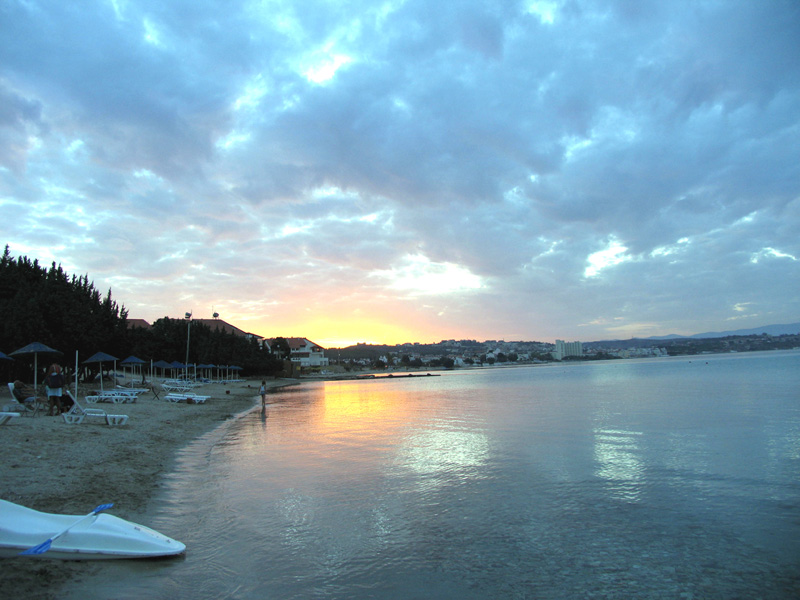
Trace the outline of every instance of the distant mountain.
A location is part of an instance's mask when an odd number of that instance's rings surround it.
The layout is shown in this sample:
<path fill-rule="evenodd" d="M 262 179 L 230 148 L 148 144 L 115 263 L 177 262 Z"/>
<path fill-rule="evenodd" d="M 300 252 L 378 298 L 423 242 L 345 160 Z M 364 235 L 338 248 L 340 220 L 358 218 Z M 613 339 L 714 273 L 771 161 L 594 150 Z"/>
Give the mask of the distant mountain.
<path fill-rule="evenodd" d="M 709 332 L 684 336 L 673 334 L 665 336 L 655 336 L 643 339 L 654 340 L 665 340 L 685 338 L 694 339 L 715 338 L 733 336 L 757 335 L 766 334 L 775 336 L 800 333 L 800 323 L 793 323 L 791 324 L 784 324 L 768 325 L 755 328 L 734 330 L 719 332 Z"/>

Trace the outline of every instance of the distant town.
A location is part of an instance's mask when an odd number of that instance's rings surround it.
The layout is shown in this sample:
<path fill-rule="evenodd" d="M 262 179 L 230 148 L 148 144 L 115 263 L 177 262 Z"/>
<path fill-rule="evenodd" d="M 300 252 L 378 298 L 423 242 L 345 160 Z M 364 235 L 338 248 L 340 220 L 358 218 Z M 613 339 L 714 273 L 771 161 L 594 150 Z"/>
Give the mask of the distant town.
<path fill-rule="evenodd" d="M 296 366 L 298 372 L 373 370 L 405 368 L 456 368 L 519 364 L 537 364 L 562 361 L 588 361 L 772 350 L 800 348 L 800 326 L 794 330 L 798 333 L 774 335 L 766 333 L 697 338 L 676 336 L 668 339 L 637 339 L 588 342 L 557 340 L 553 343 L 535 341 L 475 340 L 443 340 L 437 343 L 407 343 L 392 345 L 377 345 L 362 343 L 343 348 L 326 349 L 307 338 L 295 337 L 266 338 L 245 332 L 219 319 L 200 321 L 214 328 L 222 328 L 231 333 L 256 338 L 261 346 L 274 350 L 277 344 L 285 347 L 290 361 Z M 135 321 L 129 325 L 136 326 L 142 323 Z"/>
<path fill-rule="evenodd" d="M 711 337 L 678 337 L 585 342 L 557 340 L 553 343 L 535 341 L 475 340 L 443 340 L 437 343 L 407 343 L 392 345 L 379 345 L 362 343 L 342 348 L 325 348 L 305 337 L 278 337 L 268 338 L 244 331 L 215 316 L 213 319 L 193 319 L 193 323 L 236 336 L 255 340 L 261 348 L 286 358 L 292 366 L 291 374 L 336 373 L 366 370 L 461 368 L 480 366 L 506 366 L 516 364 L 536 364 L 570 361 L 608 360 L 720 353 L 800 349 L 800 324 L 766 327 L 779 327 L 773 331 L 791 330 L 796 333 L 752 333 L 741 335 L 707 334 Z M 127 328 L 150 328 L 151 324 L 141 319 L 128 319 Z"/>
<path fill-rule="evenodd" d="M 678 338 L 666 340 L 650 340 L 640 339 L 588 342 L 558 340 L 554 343 L 531 341 L 477 340 L 446 340 L 433 344 L 406 343 L 392 346 L 363 344 L 325 351 L 331 364 L 364 368 L 417 367 L 442 367 L 446 368 L 521 363 L 535 363 L 639 358 L 788 349 L 800 348 L 800 333 L 774 336 L 767 334 L 695 339 L 689 338 Z"/>

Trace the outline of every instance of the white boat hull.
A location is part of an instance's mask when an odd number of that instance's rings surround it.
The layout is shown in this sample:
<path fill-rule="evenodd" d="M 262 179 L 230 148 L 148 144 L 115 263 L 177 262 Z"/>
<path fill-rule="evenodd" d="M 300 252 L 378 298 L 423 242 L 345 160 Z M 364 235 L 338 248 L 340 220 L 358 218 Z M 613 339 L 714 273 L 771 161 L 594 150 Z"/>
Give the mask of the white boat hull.
<path fill-rule="evenodd" d="M 40 555 L 31 555 L 42 558 L 68 560 L 143 558 L 170 556 L 181 554 L 186 550 L 184 544 L 147 527 L 104 513 L 99 513 L 78 523 L 67 532 L 53 541 L 50 550 Z M 12 557 L 47 540 L 86 516 L 84 515 L 61 515 L 41 512 L 0 499 L 0 557 Z"/>

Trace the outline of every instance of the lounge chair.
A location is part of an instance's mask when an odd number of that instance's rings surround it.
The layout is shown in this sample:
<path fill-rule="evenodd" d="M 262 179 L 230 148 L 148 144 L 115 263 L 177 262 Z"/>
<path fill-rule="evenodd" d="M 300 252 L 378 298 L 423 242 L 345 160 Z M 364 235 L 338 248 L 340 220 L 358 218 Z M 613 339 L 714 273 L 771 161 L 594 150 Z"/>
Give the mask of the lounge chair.
<path fill-rule="evenodd" d="M 171 393 L 182 393 L 186 392 L 190 390 L 192 386 L 188 382 L 184 381 L 173 381 L 164 381 L 162 384 L 162 388 L 164 392 Z"/>
<path fill-rule="evenodd" d="M 13 402 L 4 406 L 3 409 L 4 412 L 16 412 L 23 415 L 28 415 L 37 416 L 43 406 L 41 400 L 35 396 L 24 397 L 15 387 L 13 382 L 9 382 L 8 386 Z"/>
<path fill-rule="evenodd" d="M 137 397 L 142 394 L 149 392 L 149 388 L 136 388 L 130 387 L 118 386 L 116 390 L 119 393 L 125 395 Z"/>
<path fill-rule="evenodd" d="M 92 408 L 82 408 L 71 392 L 67 390 L 66 393 L 73 401 L 73 407 L 67 412 L 61 414 L 67 424 L 78 424 L 83 422 L 84 418 L 88 417 L 101 418 L 105 419 L 106 423 L 111 426 L 126 424 L 129 415 L 111 415 L 102 409 Z"/>
<path fill-rule="evenodd" d="M 205 403 L 210 397 L 206 395 L 199 395 L 188 393 L 183 394 L 177 393 L 170 393 L 165 396 L 165 400 L 176 403 L 183 402 L 199 404 Z M 193 402 L 188 402 L 191 400 Z"/>
<path fill-rule="evenodd" d="M 21 415 L 17 412 L 0 412 L 0 425 L 3 425 L 13 418 L 19 417 Z"/>
<path fill-rule="evenodd" d="M 138 393 L 133 393 L 123 392 L 116 390 L 112 390 L 110 391 L 105 391 L 90 395 L 85 396 L 86 401 L 91 404 L 95 404 L 101 402 L 106 402 L 118 404 L 123 403 L 132 403 L 136 401 Z"/>

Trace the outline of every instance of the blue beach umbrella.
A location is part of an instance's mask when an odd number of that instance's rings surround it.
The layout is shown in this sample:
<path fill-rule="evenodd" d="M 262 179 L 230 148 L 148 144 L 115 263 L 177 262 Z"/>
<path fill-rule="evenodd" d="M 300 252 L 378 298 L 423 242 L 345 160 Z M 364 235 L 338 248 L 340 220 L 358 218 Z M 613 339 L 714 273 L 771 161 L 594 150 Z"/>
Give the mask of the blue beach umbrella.
<path fill-rule="evenodd" d="M 51 348 L 39 342 L 35 342 L 26 346 L 11 353 L 12 356 L 24 356 L 33 354 L 34 358 L 34 395 L 38 384 L 38 355 L 40 354 L 54 356 L 59 356 L 64 354 L 62 352 Z"/>
<path fill-rule="evenodd" d="M 131 367 L 131 388 L 133 385 L 133 376 L 135 372 L 135 367 L 143 365 L 147 362 L 135 356 L 132 355 L 120 362 L 120 364 L 126 367 L 129 366 Z"/>
<path fill-rule="evenodd" d="M 141 365 L 147 362 L 134 356 L 130 356 L 119 363 L 122 365 Z"/>
<path fill-rule="evenodd" d="M 152 364 L 152 367 L 161 369 L 161 376 L 164 377 L 164 370 L 167 369 L 171 369 L 172 365 L 163 360 L 159 360 Z"/>
<path fill-rule="evenodd" d="M 119 360 L 115 357 L 103 352 L 97 352 L 88 359 L 82 362 L 85 364 L 99 363 L 100 367 L 100 372 L 101 394 L 103 390 L 102 362 L 114 362 L 114 371 L 116 374 L 116 361 Z"/>
<path fill-rule="evenodd" d="M 201 372 L 203 379 L 208 379 L 208 370 L 213 368 L 215 366 L 208 364 L 204 363 L 200 363 L 197 367 Z"/>
<path fill-rule="evenodd" d="M 173 374 L 173 378 L 177 378 L 177 372 L 181 370 L 185 369 L 185 365 L 182 363 L 178 361 L 173 361 L 171 364 L 171 368 L 172 368 L 174 372 Z"/>

